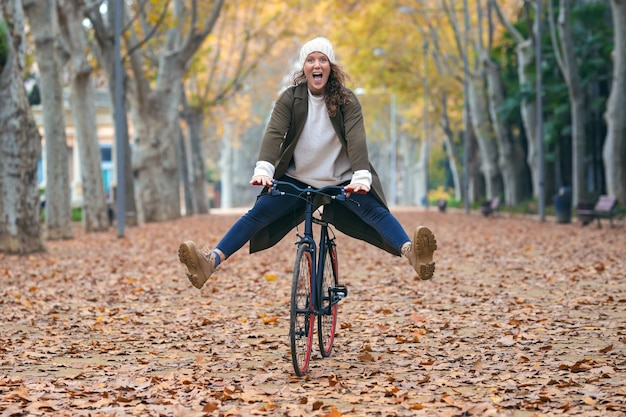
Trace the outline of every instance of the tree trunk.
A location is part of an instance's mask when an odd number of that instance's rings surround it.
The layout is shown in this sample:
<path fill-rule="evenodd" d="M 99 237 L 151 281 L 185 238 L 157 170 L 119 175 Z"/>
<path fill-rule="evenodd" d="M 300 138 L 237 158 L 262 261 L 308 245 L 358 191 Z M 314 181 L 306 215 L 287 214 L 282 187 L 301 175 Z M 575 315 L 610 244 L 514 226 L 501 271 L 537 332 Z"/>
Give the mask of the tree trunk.
<path fill-rule="evenodd" d="M 479 150 L 481 171 L 484 176 L 487 200 L 500 195 L 502 189 L 500 175 L 498 168 L 498 156 L 496 144 L 493 135 L 492 123 L 489 119 L 489 111 L 487 101 L 485 95 L 485 84 L 481 70 L 479 73 L 470 77 L 469 84 L 469 107 L 471 114 L 472 125 L 476 136 Z"/>
<path fill-rule="evenodd" d="M 41 138 L 31 111 L 23 84 L 25 39 L 24 30 L 24 17 L 20 0 L 8 0 L 0 4 L 0 156 L 0 222 L 0 252 L 11 254 L 23 254 L 44 251 L 45 247 L 41 237 L 40 206 L 37 179 L 37 166 L 41 153 Z"/>
<path fill-rule="evenodd" d="M 73 237 L 71 225 L 71 194 L 69 180 L 68 148 L 66 140 L 61 78 L 61 66 L 58 54 L 59 47 L 58 42 L 59 35 L 56 2 L 52 0 L 26 0 L 23 5 L 28 17 L 35 44 L 35 54 L 40 73 L 40 79 L 45 137 L 46 173 L 45 208 L 46 236 L 48 240 L 69 239 Z"/>
<path fill-rule="evenodd" d="M 204 159 L 205 158 L 203 150 L 202 143 L 204 120 L 203 109 L 200 107 L 190 107 L 186 113 L 186 118 L 188 129 L 189 144 L 191 155 L 191 187 L 192 199 L 194 206 L 194 214 L 207 214 L 209 211 L 208 200 L 206 190 L 207 185 L 206 170 Z"/>
<path fill-rule="evenodd" d="M 470 204 L 478 201 L 486 195 L 484 176 L 481 171 L 481 159 L 479 155 L 477 140 L 475 135 L 473 129 L 470 129 L 468 141 L 469 151 L 468 199 Z"/>
<path fill-rule="evenodd" d="M 100 232 L 108 229 L 108 220 L 105 194 L 102 176 L 101 157 L 97 134 L 94 88 L 91 77 L 92 68 L 86 58 L 86 51 L 87 47 L 85 33 L 82 23 L 84 14 L 81 5 L 83 1 L 71 0 L 60 0 L 60 18 L 61 30 L 70 49 L 71 57 L 71 97 L 72 111 L 76 129 L 76 142 L 79 152 L 81 181 L 83 193 L 82 220 L 85 232 Z"/>
<path fill-rule="evenodd" d="M 148 99 L 139 110 L 140 118 L 135 121 L 139 133 L 135 140 L 135 147 L 132 157 L 132 167 L 136 183 L 136 188 L 138 215 L 139 222 L 160 222 L 180 218 L 181 212 L 179 193 L 179 186 L 176 162 L 176 152 L 174 141 L 177 137 L 178 109 L 179 100 L 172 99 L 172 97 L 180 97 L 180 84 L 174 76 L 169 88 L 164 87 L 149 94 Z"/>
<path fill-rule="evenodd" d="M 571 116 L 572 134 L 572 202 L 575 206 L 578 202 L 587 200 L 585 154 L 585 100 L 580 77 L 578 71 L 578 66 L 574 50 L 574 43 L 570 20 L 570 0 L 560 0 L 559 5 L 558 28 L 558 43 L 555 35 L 552 36 L 558 63 L 567 85 L 569 94 Z M 549 2 L 550 12 L 552 12 L 552 4 Z M 552 24 L 552 16 L 550 16 L 549 24 Z"/>
<path fill-rule="evenodd" d="M 527 164 L 530 170 L 533 197 L 538 199 L 540 190 L 539 161 L 537 138 L 537 119 L 536 100 L 525 98 L 525 94 L 521 102 L 520 111 L 525 132 L 527 139 Z M 533 45 L 532 38 L 524 38 L 521 34 L 510 22 L 504 15 L 496 0 L 489 0 L 494 9 L 497 13 L 500 20 L 515 40 L 516 44 L 517 68 L 520 92 L 533 83 L 533 77 L 529 74 L 535 55 Z M 533 30 L 537 30 L 536 26 Z"/>
<path fill-rule="evenodd" d="M 509 130 L 499 116 L 498 111 L 502 107 L 505 97 L 504 87 L 499 66 L 494 62 L 485 54 L 483 58 L 485 66 L 489 95 L 489 109 L 496 135 L 498 150 L 498 165 L 503 179 L 505 201 L 507 205 L 518 205 L 523 199 L 524 195 L 524 175 L 525 165 L 524 152 L 521 145 L 518 140 L 510 135 Z"/>
<path fill-rule="evenodd" d="M 624 93 L 626 89 L 626 2 L 622 0 L 612 0 L 611 4 L 614 26 L 614 49 L 613 54 L 614 60 L 612 85 L 606 114 L 607 126 L 607 135 L 603 150 L 603 156 L 608 193 L 616 197 L 621 204 L 626 203 L 626 97 Z"/>
<path fill-rule="evenodd" d="M 183 189 L 184 204 L 186 217 L 194 214 L 194 209 L 193 195 L 191 188 L 188 171 L 190 164 L 188 161 L 188 154 L 185 136 L 181 126 L 177 125 L 178 129 L 177 133 L 176 148 L 176 154 L 179 180 L 181 181 Z"/>
<path fill-rule="evenodd" d="M 79 150 L 81 180 L 83 192 L 82 220 L 84 229 L 86 233 L 104 231 L 108 230 L 108 218 L 102 173 L 101 154 L 98 141 L 95 117 L 94 94 L 93 87 L 89 73 L 75 73 L 71 86 L 72 94 L 71 98 L 72 104 L 72 110 L 75 121 L 77 145 Z"/>
<path fill-rule="evenodd" d="M 456 161 L 458 160 L 456 149 L 454 145 L 454 134 L 450 126 L 449 118 L 447 108 L 447 96 L 445 92 L 442 92 L 441 105 L 441 125 L 444 132 L 444 141 L 450 169 L 454 186 L 455 196 L 455 200 L 461 201 L 462 195 L 461 185 Z"/>
<path fill-rule="evenodd" d="M 539 159 L 539 153 L 537 141 L 537 108 L 535 99 L 523 97 L 521 101 L 520 111 L 525 132 L 527 139 L 527 146 L 526 161 L 531 173 L 532 189 L 533 197 L 538 199 L 540 190 Z M 534 63 L 534 50 L 531 40 L 526 40 L 516 45 L 518 68 L 518 76 L 520 89 L 524 89 L 526 85 L 531 85 L 533 77 L 529 73 L 532 61 Z"/>

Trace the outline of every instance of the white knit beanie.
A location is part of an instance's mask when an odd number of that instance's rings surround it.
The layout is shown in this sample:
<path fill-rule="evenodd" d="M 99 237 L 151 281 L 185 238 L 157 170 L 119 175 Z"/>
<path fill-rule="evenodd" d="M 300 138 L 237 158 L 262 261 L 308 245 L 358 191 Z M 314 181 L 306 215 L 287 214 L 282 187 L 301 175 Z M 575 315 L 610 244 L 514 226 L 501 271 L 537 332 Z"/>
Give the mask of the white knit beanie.
<path fill-rule="evenodd" d="M 327 56 L 327 57 L 331 63 L 335 61 L 335 57 L 332 45 L 328 39 L 324 37 L 317 37 L 305 43 L 301 49 L 299 57 L 299 67 L 302 68 L 308 55 L 314 52 L 320 52 Z"/>

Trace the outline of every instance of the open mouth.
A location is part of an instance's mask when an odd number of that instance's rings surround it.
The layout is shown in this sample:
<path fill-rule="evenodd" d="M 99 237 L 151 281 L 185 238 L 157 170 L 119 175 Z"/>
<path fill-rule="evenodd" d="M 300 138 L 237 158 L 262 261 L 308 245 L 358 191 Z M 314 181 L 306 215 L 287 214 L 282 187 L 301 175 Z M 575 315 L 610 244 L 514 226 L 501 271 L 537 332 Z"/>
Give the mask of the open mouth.
<path fill-rule="evenodd" d="M 313 72 L 312 75 L 314 80 L 318 81 L 322 79 L 323 77 L 323 76 L 322 72 Z"/>

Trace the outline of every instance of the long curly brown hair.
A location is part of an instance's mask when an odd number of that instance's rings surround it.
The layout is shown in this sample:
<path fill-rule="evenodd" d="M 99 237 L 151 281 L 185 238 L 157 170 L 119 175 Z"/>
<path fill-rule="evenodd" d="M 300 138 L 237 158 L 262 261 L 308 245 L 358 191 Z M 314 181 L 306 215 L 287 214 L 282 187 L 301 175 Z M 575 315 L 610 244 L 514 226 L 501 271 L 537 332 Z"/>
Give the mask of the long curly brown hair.
<path fill-rule="evenodd" d="M 325 88 L 325 101 L 329 116 L 331 117 L 335 116 L 340 106 L 352 102 L 351 94 L 344 84 L 350 79 L 347 73 L 338 65 L 334 63 L 330 63 L 331 70 L 328 81 Z M 303 70 L 299 70 L 294 73 L 293 77 L 294 85 L 298 85 L 306 82 L 306 76 Z"/>

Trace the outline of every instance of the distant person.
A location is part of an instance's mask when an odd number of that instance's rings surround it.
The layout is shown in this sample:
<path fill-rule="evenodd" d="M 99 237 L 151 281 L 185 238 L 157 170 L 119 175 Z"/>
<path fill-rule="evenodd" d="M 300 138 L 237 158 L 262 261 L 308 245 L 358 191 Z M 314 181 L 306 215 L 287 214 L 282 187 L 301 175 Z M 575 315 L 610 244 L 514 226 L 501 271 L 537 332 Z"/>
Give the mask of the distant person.
<path fill-rule="evenodd" d="M 253 253 L 273 246 L 298 224 L 304 209 L 305 202 L 293 196 L 274 197 L 267 193 L 274 179 L 290 182 L 300 187 L 310 186 L 319 188 L 330 185 L 343 185 L 353 201 L 333 201 L 324 208 L 324 218 L 345 234 L 372 244 L 392 254 L 406 257 L 420 279 L 425 280 L 432 278 L 435 268 L 433 254 L 437 247 L 436 240 L 431 230 L 423 226 L 416 227 L 411 239 L 387 207 L 378 175 L 369 161 L 363 117 L 360 104 L 352 91 L 345 87 L 347 75 L 337 63 L 331 42 L 327 38 L 319 37 L 304 44 L 299 55 L 299 69 L 294 74 L 294 85 L 283 92 L 276 103 L 263 138 L 259 156 L 250 184 L 264 187 L 252 208 L 234 224 L 214 249 L 199 250 L 193 241 L 186 241 L 180 245 L 178 252 L 179 259 L 188 269 L 188 278 L 195 287 L 201 288 L 219 265 L 250 241 L 250 252 Z"/>

